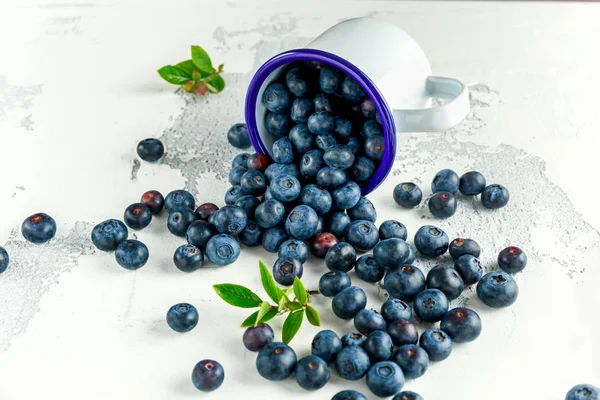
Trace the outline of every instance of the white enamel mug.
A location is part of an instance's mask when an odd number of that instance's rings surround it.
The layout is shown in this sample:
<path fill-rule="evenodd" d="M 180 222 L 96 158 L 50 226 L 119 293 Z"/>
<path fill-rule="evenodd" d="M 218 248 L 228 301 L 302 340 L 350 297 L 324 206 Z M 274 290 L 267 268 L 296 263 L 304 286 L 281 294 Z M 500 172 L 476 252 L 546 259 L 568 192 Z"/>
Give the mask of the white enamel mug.
<path fill-rule="evenodd" d="M 286 51 L 272 58 L 262 65 L 251 80 L 246 97 L 245 108 L 246 121 L 250 139 L 256 151 L 270 155 L 274 138 L 265 130 L 264 119 L 267 111 L 261 101 L 264 91 L 271 82 L 280 79 L 288 64 L 303 61 L 314 61 L 334 66 L 357 81 L 374 103 L 379 115 L 385 136 L 385 151 L 379 167 L 362 188 L 363 194 L 368 194 L 378 186 L 392 169 L 398 137 L 397 133 L 414 132 L 429 132 L 445 130 L 457 124 L 465 118 L 470 109 L 468 87 L 456 79 L 432 76 L 430 63 L 419 45 L 405 32 L 395 25 L 386 21 L 370 18 L 356 18 L 339 23 L 326 31 L 303 48 Z M 431 107 L 432 98 L 448 99 L 444 105 Z"/>

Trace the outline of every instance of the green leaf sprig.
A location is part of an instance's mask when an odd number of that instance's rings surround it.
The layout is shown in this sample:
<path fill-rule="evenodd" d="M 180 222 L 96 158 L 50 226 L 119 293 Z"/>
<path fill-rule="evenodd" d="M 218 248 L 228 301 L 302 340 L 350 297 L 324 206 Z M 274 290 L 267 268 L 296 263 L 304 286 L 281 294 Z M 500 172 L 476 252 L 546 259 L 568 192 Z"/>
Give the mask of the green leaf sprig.
<path fill-rule="evenodd" d="M 167 82 L 177 85 L 182 85 L 185 90 L 190 93 L 197 93 L 204 96 L 207 92 L 218 93 L 222 91 L 225 87 L 225 81 L 221 75 L 224 65 L 220 64 L 216 69 L 213 67 L 211 59 L 206 51 L 201 46 L 191 46 L 191 59 L 179 63 L 175 65 L 166 65 L 158 70 L 159 75 Z"/>
<path fill-rule="evenodd" d="M 242 322 L 241 327 L 247 327 L 256 326 L 260 323 L 264 323 L 279 315 L 288 314 L 284 322 L 282 330 L 282 342 L 288 344 L 300 329 L 305 316 L 309 323 L 315 326 L 320 326 L 320 317 L 318 311 L 311 306 L 309 293 L 300 279 L 296 277 L 292 287 L 285 290 L 277 286 L 269 270 L 263 262 L 259 260 L 259 267 L 262 285 L 267 295 L 276 304 L 272 304 L 267 300 L 263 300 L 252 291 L 244 286 L 226 283 L 213 285 L 214 291 L 226 302 L 234 306 L 244 308 L 259 308 Z M 293 292 L 295 299 L 289 299 Z"/>

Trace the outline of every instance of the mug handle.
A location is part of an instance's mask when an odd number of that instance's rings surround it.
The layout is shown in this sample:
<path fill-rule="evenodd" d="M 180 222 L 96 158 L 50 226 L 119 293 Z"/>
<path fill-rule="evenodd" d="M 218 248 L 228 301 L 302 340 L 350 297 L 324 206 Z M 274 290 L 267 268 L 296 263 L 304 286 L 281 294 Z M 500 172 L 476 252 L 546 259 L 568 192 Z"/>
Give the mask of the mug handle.
<path fill-rule="evenodd" d="M 423 109 L 393 110 L 392 111 L 396 128 L 398 133 L 419 132 L 434 132 L 448 129 L 456 125 L 466 117 L 470 109 L 469 92 L 467 86 L 460 81 L 452 78 L 429 76 L 426 82 L 426 90 L 431 97 L 446 99 L 452 99 L 448 103 L 440 106 Z"/>

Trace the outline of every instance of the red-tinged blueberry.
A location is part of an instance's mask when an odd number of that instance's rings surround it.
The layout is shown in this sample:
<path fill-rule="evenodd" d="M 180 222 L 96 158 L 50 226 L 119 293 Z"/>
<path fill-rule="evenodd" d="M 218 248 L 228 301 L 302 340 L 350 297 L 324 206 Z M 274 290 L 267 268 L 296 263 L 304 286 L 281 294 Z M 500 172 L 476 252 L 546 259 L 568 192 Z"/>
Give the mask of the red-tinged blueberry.
<path fill-rule="evenodd" d="M 330 330 L 322 330 L 315 335 L 311 343 L 311 354 L 320 358 L 327 362 L 333 362 L 342 348 L 342 344 L 340 339 L 336 333 Z"/>
<path fill-rule="evenodd" d="M 388 397 L 395 394 L 403 387 L 405 380 L 404 375 L 400 367 L 392 361 L 380 361 L 371 366 L 366 376 L 367 385 L 371 391 L 371 392 L 380 397 Z"/>
<path fill-rule="evenodd" d="M 201 360 L 194 368 L 192 374 L 192 382 L 197 389 L 204 392 L 210 392 L 216 390 L 222 385 L 224 378 L 224 370 L 220 363 L 213 360 Z"/>
<path fill-rule="evenodd" d="M 481 319 L 477 313 L 469 308 L 459 307 L 450 310 L 441 320 L 440 329 L 446 333 L 450 337 L 453 342 L 460 343 L 466 343 L 474 341 L 480 336 L 482 329 Z"/>
<path fill-rule="evenodd" d="M 452 341 L 448 335 L 444 331 L 437 329 L 429 329 L 422 333 L 418 344 L 428 353 L 430 361 L 442 361 L 449 357 L 452 351 Z"/>
<path fill-rule="evenodd" d="M 339 293 L 343 290 L 351 286 L 351 279 L 349 275 L 345 272 L 339 271 L 330 271 L 321 276 L 319 283 L 319 290 L 322 295 L 328 297 L 333 297 Z"/>
<path fill-rule="evenodd" d="M 152 219 L 152 214 L 150 210 L 147 206 L 142 203 L 134 203 L 127 207 L 124 213 L 124 221 L 128 227 L 135 230 L 139 230 L 144 228 L 148 226 Z"/>
<path fill-rule="evenodd" d="M 261 153 L 254 153 L 247 158 L 247 168 L 250 170 L 257 170 L 264 173 L 269 165 L 268 159 L 265 154 Z"/>
<path fill-rule="evenodd" d="M 454 267 L 461 277 L 465 285 L 471 285 L 476 283 L 480 280 L 483 275 L 484 271 L 483 267 L 480 261 L 472 255 L 466 254 L 455 260 Z"/>
<path fill-rule="evenodd" d="M 145 161 L 150 162 L 154 162 L 160 159 L 164 154 L 164 147 L 163 143 L 159 140 L 154 138 L 148 138 L 139 142 L 137 146 L 137 153 L 140 158 Z"/>
<path fill-rule="evenodd" d="M 21 226 L 21 232 L 26 240 L 32 243 L 39 244 L 47 242 L 55 236 L 57 227 L 54 219 L 45 213 L 36 213 L 25 219 Z"/>
<path fill-rule="evenodd" d="M 338 239 L 332 234 L 328 232 L 323 232 L 318 234 L 312 239 L 311 246 L 311 251 L 313 255 L 320 258 L 324 258 L 331 247 L 338 243 Z"/>
<path fill-rule="evenodd" d="M 477 259 L 480 255 L 481 251 L 479 244 L 475 241 L 471 239 L 457 238 L 450 243 L 449 250 L 451 257 L 455 260 L 464 255 L 468 254 L 473 256 Z"/>
<path fill-rule="evenodd" d="M 348 346 L 343 348 L 338 354 L 336 361 L 336 367 L 339 374 L 343 379 L 350 380 L 359 380 L 364 376 L 370 367 L 371 364 L 368 353 L 361 347 L 357 346 Z"/>
<path fill-rule="evenodd" d="M 512 246 L 504 249 L 500 252 L 497 259 L 498 265 L 502 270 L 510 274 L 515 274 L 522 271 L 526 267 L 527 263 L 527 257 L 524 251 L 516 246 Z"/>
<path fill-rule="evenodd" d="M 7 268 L 9 264 L 9 257 L 8 253 L 4 248 L 0 246 L 0 273 L 3 273 Z"/>
<path fill-rule="evenodd" d="M 459 273 L 450 265 L 437 265 L 428 272 L 426 282 L 429 289 L 437 289 L 444 293 L 449 301 L 453 300 L 459 297 L 464 288 L 464 283 Z"/>
<path fill-rule="evenodd" d="M 298 361 L 295 370 L 295 377 L 297 382 L 303 389 L 311 391 L 317 390 L 325 386 L 329 380 L 330 374 L 329 368 L 326 362 L 318 356 L 310 355 L 303 358 Z"/>
<path fill-rule="evenodd" d="M 296 277 L 301 278 L 303 273 L 303 267 L 299 260 L 289 257 L 281 257 L 276 260 L 273 266 L 273 277 L 278 284 L 285 286 L 291 286 L 293 283 Z"/>
<path fill-rule="evenodd" d="M 332 303 L 332 308 L 334 313 L 338 318 L 345 319 L 351 319 L 362 309 L 366 308 L 367 298 L 365 293 L 361 288 L 354 286 L 350 286 L 334 296 Z"/>
<path fill-rule="evenodd" d="M 198 207 L 195 211 L 197 218 L 198 219 L 204 221 L 208 221 L 208 219 L 212 214 L 218 210 L 219 210 L 219 207 L 212 203 L 204 203 Z"/>
<path fill-rule="evenodd" d="M 447 312 L 449 308 L 449 303 L 447 298 L 444 293 L 437 289 L 427 289 L 418 294 L 415 299 L 413 304 L 414 312 L 421 321 L 431 323 L 440 321 Z"/>
<path fill-rule="evenodd" d="M 481 193 L 486 185 L 486 181 L 484 176 L 479 172 L 475 171 L 471 171 L 464 174 L 460 177 L 459 184 L 459 189 L 462 194 L 467 195 L 476 195 Z"/>
<path fill-rule="evenodd" d="M 424 290 L 426 283 L 425 276 L 419 268 L 409 265 L 405 265 L 391 270 L 385 275 L 384 282 L 384 287 L 391 297 L 407 302 L 412 302 L 418 293 Z"/>
<path fill-rule="evenodd" d="M 388 325 L 386 331 L 391 338 L 394 345 L 398 346 L 402 346 L 408 344 L 416 344 L 418 340 L 419 336 L 416 326 L 409 320 L 400 319 L 394 321 Z"/>
<path fill-rule="evenodd" d="M 410 321 L 412 318 L 412 310 L 410 306 L 405 302 L 398 299 L 390 298 L 384 302 L 381 308 L 381 314 L 384 318 L 388 325 L 398 320 L 406 320 Z"/>
<path fill-rule="evenodd" d="M 274 339 L 274 333 L 272 329 L 268 324 L 264 323 L 260 323 L 256 326 L 247 328 L 243 335 L 243 344 L 249 351 L 256 352 L 260 351 L 264 347 L 270 343 L 272 343 Z"/>
<path fill-rule="evenodd" d="M 185 244 L 177 248 L 174 254 L 173 259 L 175 265 L 180 271 L 185 272 L 191 272 L 195 271 L 199 269 L 203 266 L 204 258 L 201 249 L 190 244 Z"/>
<path fill-rule="evenodd" d="M 237 123 L 232 126 L 227 133 L 227 138 L 229 143 L 234 147 L 240 149 L 246 149 L 251 147 L 251 143 L 249 137 L 247 128 L 245 123 Z"/>
<path fill-rule="evenodd" d="M 425 350 L 418 346 L 413 344 L 409 344 L 399 347 L 393 354 L 391 360 L 397 364 L 402 370 L 406 379 L 415 379 L 420 377 L 427 371 L 429 364 L 429 358 Z"/>
<path fill-rule="evenodd" d="M 387 325 L 385 320 L 380 314 L 373 310 L 365 308 L 359 311 L 354 318 L 354 325 L 357 330 L 364 335 L 368 335 L 372 332 L 378 330 L 385 330 Z"/>
<path fill-rule="evenodd" d="M 481 200 L 482 204 L 485 208 L 492 209 L 496 209 L 504 207 L 508 202 L 510 198 L 509 192 L 507 188 L 501 185 L 497 184 L 493 184 L 484 188 L 481 194 Z"/>
<path fill-rule="evenodd" d="M 394 400 L 424 400 L 423 397 L 416 393 L 411 391 L 403 391 L 398 393 L 391 399 Z"/>
<path fill-rule="evenodd" d="M 443 192 L 448 192 L 454 194 L 458 193 L 460 183 L 458 175 L 452 170 L 448 169 L 443 169 L 436 174 L 432 182 L 431 187 L 432 193 Z"/>
<path fill-rule="evenodd" d="M 362 394 L 356 391 L 352 390 L 344 390 L 340 392 L 339 392 L 333 396 L 331 400 L 367 400 L 367 398 Z"/>
<path fill-rule="evenodd" d="M 169 192 L 165 199 L 164 206 L 165 210 L 169 213 L 176 209 L 183 207 L 188 208 L 192 210 L 195 208 L 195 202 L 194 198 L 191 193 L 185 190 L 176 190 Z"/>
<path fill-rule="evenodd" d="M 140 202 L 147 206 L 150 211 L 153 215 L 159 214 L 163 208 L 164 204 L 164 198 L 162 194 L 158 191 L 154 190 L 151 190 L 144 193 L 141 198 Z"/>
<path fill-rule="evenodd" d="M 457 204 L 456 199 L 452 193 L 446 192 L 437 192 L 432 195 L 428 202 L 428 206 L 431 213 L 435 216 L 439 218 L 447 218 L 455 214 L 457 208 Z"/>
<path fill-rule="evenodd" d="M 183 207 L 172 211 L 169 215 L 167 221 L 167 225 L 168 229 L 173 235 L 181 237 L 185 237 L 188 229 L 191 224 L 196 220 L 196 215 L 191 209 Z"/>
<path fill-rule="evenodd" d="M 404 182 L 399 184 L 394 188 L 393 195 L 394 201 L 400 206 L 404 208 L 413 208 L 420 204 L 422 197 L 422 192 L 418 185 L 414 183 L 410 182 Z"/>
<path fill-rule="evenodd" d="M 193 305 L 186 303 L 180 303 L 172 306 L 168 311 L 166 316 L 166 320 L 171 329 L 177 332 L 183 333 L 191 331 L 197 324 L 199 319 L 199 315 L 197 309 Z"/>
<path fill-rule="evenodd" d="M 293 349 L 284 343 L 278 342 L 272 342 L 263 347 L 260 351 L 256 359 L 256 366 L 259 373 L 265 379 L 273 381 L 280 381 L 290 377 L 293 373 L 297 363 L 297 357 Z"/>
<path fill-rule="evenodd" d="M 515 303 L 518 297 L 519 291 L 517 283 L 512 276 L 503 271 L 497 271 L 495 272 L 491 272 L 483 276 L 479 281 L 477 285 L 477 295 L 482 302 L 490 307 L 497 308 L 502 308 L 507 307 Z"/>
<path fill-rule="evenodd" d="M 118 264 L 124 268 L 130 270 L 135 270 L 144 266 L 149 258 L 149 252 L 147 246 L 143 243 L 137 240 L 128 239 L 121 242 L 117 247 L 115 253 L 115 257 Z"/>
<path fill-rule="evenodd" d="M 600 400 L 600 388 L 594 386 L 589 384 L 579 384 L 570 389 L 565 398 L 565 400 Z"/>
<path fill-rule="evenodd" d="M 128 230 L 124 223 L 115 219 L 110 219 L 105 221 L 104 221 L 94 227 L 91 234 L 92 243 L 100 250 L 105 251 L 114 251 L 121 242 L 127 239 L 128 234 Z"/>

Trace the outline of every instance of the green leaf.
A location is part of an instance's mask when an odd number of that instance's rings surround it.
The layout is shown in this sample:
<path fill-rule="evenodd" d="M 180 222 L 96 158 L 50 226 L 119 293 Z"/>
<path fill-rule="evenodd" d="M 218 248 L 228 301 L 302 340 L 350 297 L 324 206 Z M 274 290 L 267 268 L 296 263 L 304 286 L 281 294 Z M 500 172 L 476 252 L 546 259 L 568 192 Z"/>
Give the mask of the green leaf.
<path fill-rule="evenodd" d="M 214 93 L 217 93 L 221 91 L 225 88 L 225 82 L 221 75 L 217 74 L 213 74 L 206 78 L 207 83 L 215 88 L 216 92 Z"/>
<path fill-rule="evenodd" d="M 293 312 L 289 314 L 285 321 L 283 325 L 282 332 L 282 339 L 285 344 L 289 344 L 289 343 L 297 333 L 301 326 L 304 315 L 304 310 L 299 310 Z"/>
<path fill-rule="evenodd" d="M 288 296 L 284 296 L 282 297 L 281 297 L 278 303 L 278 311 L 281 311 L 287 308 L 287 303 L 290 302 L 289 298 L 286 297 Z"/>
<path fill-rule="evenodd" d="M 256 294 L 249 289 L 240 285 L 230 284 L 217 284 L 212 286 L 217 294 L 226 302 L 236 307 L 247 308 L 257 307 L 261 305 L 262 301 Z"/>
<path fill-rule="evenodd" d="M 306 290 L 303 284 L 300 279 L 296 276 L 293 283 L 293 290 L 296 297 L 296 301 L 303 305 L 307 305 L 308 298 Z"/>
<path fill-rule="evenodd" d="M 182 85 L 186 83 L 187 81 L 191 79 L 191 75 L 184 70 L 176 66 L 167 65 L 161 68 L 157 71 L 162 78 L 166 81 L 173 84 Z"/>
<path fill-rule="evenodd" d="M 292 302 L 290 302 L 286 303 L 287 308 L 288 308 L 293 311 L 295 311 L 301 309 L 302 309 L 303 305 L 296 301 Z"/>
<path fill-rule="evenodd" d="M 259 309 L 257 314 L 256 319 L 254 326 L 258 325 L 258 324 L 261 320 L 271 308 L 271 305 L 266 301 L 262 303 L 260 309 Z"/>
<path fill-rule="evenodd" d="M 254 326 L 256 321 L 257 317 L 259 311 L 256 311 L 253 313 L 247 318 L 242 322 L 241 327 L 249 327 Z M 271 307 L 271 309 L 263 316 L 259 322 L 260 323 L 264 323 L 270 320 L 275 317 L 278 313 L 277 308 L 275 307 Z"/>
<path fill-rule="evenodd" d="M 309 323 L 315 326 L 320 326 L 320 316 L 318 312 L 312 306 L 308 305 L 306 307 L 306 316 Z"/>
<path fill-rule="evenodd" d="M 261 279 L 262 284 L 264 289 L 267 294 L 274 302 L 279 303 L 280 300 L 284 295 L 283 291 L 277 286 L 269 270 L 266 266 L 263 261 L 259 261 L 259 267 Z"/>
<path fill-rule="evenodd" d="M 211 60 L 208 54 L 202 47 L 198 46 L 192 46 L 191 50 L 192 58 L 193 62 L 200 71 L 204 73 L 209 74 L 213 73 L 213 68 Z"/>
<path fill-rule="evenodd" d="M 195 65 L 191 59 L 179 63 L 175 65 L 177 67 L 186 72 L 190 75 L 191 78 L 193 71 L 198 70 L 198 69 Z"/>

